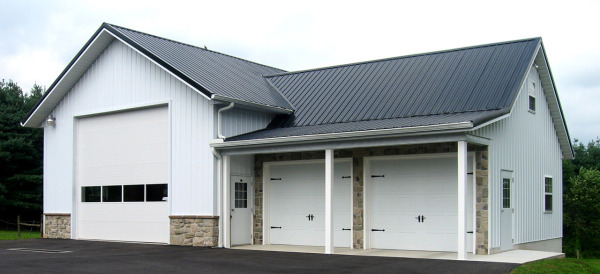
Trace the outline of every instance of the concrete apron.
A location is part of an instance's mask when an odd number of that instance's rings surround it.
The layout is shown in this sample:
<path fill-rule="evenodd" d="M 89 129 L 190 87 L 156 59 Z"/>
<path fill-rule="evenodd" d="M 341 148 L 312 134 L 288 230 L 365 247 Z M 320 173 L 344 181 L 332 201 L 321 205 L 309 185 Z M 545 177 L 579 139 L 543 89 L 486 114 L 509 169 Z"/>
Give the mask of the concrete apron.
<path fill-rule="evenodd" d="M 413 258 L 434 259 L 457 260 L 457 253 L 449 252 L 416 251 L 402 250 L 364 249 L 336 248 L 334 254 L 341 255 L 370 256 L 391 257 Z M 557 258 L 564 258 L 564 253 L 560 253 L 528 250 L 513 250 L 490 255 L 476 255 L 468 253 L 468 261 L 504 262 L 502 263 L 516 263 L 521 264 L 544 259 Z M 276 245 L 244 245 L 232 247 L 234 249 L 270 251 L 288 252 L 315 253 L 324 253 L 324 247 L 310 246 Z"/>

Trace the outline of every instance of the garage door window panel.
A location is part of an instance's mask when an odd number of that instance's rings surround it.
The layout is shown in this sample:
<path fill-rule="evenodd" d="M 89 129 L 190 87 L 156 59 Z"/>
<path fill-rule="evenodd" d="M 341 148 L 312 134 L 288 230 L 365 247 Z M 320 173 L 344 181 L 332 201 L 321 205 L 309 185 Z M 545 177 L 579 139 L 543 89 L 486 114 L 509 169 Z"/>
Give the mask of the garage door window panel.
<path fill-rule="evenodd" d="M 123 188 L 123 201 L 126 202 L 144 202 L 145 193 L 145 189 L 144 185 L 124 185 Z"/>
<path fill-rule="evenodd" d="M 146 186 L 146 201 L 148 202 L 163 201 L 167 201 L 168 193 L 168 188 L 167 184 L 149 184 L 147 185 Z"/>
<path fill-rule="evenodd" d="M 122 187 L 121 185 L 118 185 L 114 186 L 102 186 L 102 202 L 122 202 Z"/>
<path fill-rule="evenodd" d="M 101 187 L 99 186 L 89 186 L 85 187 L 82 187 L 82 192 L 81 199 L 82 197 L 82 202 L 100 202 L 101 200 Z"/>

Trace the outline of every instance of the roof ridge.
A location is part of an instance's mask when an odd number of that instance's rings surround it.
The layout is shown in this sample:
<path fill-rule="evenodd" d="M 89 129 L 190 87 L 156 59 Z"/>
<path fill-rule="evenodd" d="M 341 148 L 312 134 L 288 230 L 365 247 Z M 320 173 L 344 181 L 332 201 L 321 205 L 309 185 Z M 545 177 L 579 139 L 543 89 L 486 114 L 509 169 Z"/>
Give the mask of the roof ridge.
<path fill-rule="evenodd" d="M 393 57 L 363 61 L 337 65 L 323 67 L 303 70 L 287 72 L 263 76 L 266 78 L 272 78 L 280 76 L 299 74 L 309 72 L 340 68 L 353 66 L 374 63 L 415 57 L 446 53 L 459 51 L 480 48 L 490 47 L 523 42 L 536 40 L 537 39 L 541 40 L 541 37 L 535 37 L 531 38 L 528 38 L 508 41 L 492 43 L 478 45 L 472 46 L 462 47 L 451 49 L 427 52 Z"/>
<path fill-rule="evenodd" d="M 342 122 L 338 122 L 318 124 L 313 124 L 307 125 L 297 126 L 281 127 L 284 128 L 299 128 L 313 126 L 331 125 L 344 124 L 359 122 L 380 121 L 390 120 L 395 119 L 414 118 L 421 117 L 427 117 L 441 115 L 463 114 L 468 113 L 486 112 L 497 111 L 502 110 L 502 108 L 496 108 L 494 109 L 490 109 L 474 110 L 455 112 L 439 113 L 433 114 L 419 115 L 415 115 L 400 117 L 396 117 L 377 119 L 371 119 L 351 121 Z"/>
<path fill-rule="evenodd" d="M 190 47 L 211 52 L 235 59 L 243 61 L 249 63 L 265 67 L 281 71 L 284 73 L 288 71 L 285 71 L 285 70 L 270 66 L 255 62 L 245 59 L 227 54 L 201 47 L 170 39 L 155 35 L 132 29 L 108 23 L 104 23 L 104 24 L 112 27 L 126 30 L 134 32 L 159 39 Z"/>

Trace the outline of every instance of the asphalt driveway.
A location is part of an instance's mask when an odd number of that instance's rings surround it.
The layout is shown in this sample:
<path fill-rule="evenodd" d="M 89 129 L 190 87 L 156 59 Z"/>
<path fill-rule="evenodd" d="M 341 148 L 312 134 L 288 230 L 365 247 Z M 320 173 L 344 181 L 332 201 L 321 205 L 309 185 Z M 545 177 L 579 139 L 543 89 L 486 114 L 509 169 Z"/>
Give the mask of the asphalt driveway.
<path fill-rule="evenodd" d="M 196 273 L 313 273 L 507 273 L 518 264 L 442 260 L 336 255 L 240 250 L 226 249 L 120 243 L 72 240 L 36 239 L 34 240 L 0 241 L 0 272 L 5 273 L 153 273 L 175 272 Z"/>

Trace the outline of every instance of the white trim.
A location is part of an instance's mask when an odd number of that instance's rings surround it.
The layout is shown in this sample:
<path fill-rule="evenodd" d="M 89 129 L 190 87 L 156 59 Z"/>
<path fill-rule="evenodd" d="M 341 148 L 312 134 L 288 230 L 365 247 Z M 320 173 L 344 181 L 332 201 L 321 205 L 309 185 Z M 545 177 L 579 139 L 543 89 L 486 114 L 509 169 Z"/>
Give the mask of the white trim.
<path fill-rule="evenodd" d="M 458 165 L 457 174 L 458 172 L 457 185 L 458 191 L 457 204 L 458 208 L 457 210 L 458 226 L 457 230 L 458 244 L 457 248 L 458 260 L 467 260 L 467 252 L 466 245 L 467 241 L 466 234 L 466 197 L 467 175 L 468 169 L 467 164 L 468 158 L 466 141 L 458 141 L 457 156 Z"/>
<path fill-rule="evenodd" d="M 334 162 L 335 164 L 334 154 L 332 149 L 326 149 L 325 152 L 325 219 L 325 254 L 334 254 L 334 236 L 333 223 L 334 219 L 333 212 L 333 192 L 335 191 L 334 186 Z"/>
<path fill-rule="evenodd" d="M 543 197 L 542 201 L 544 202 L 543 207 L 543 213 L 546 214 L 552 214 L 555 206 L 554 199 L 555 194 L 554 196 L 555 182 L 553 176 L 549 175 L 544 175 L 543 178 L 544 178 L 543 187 Z M 552 197 L 552 210 L 546 210 L 546 195 L 551 195 Z M 551 180 L 551 186 L 552 190 L 551 192 L 547 192 L 546 189 L 546 178 L 550 178 Z"/>
<path fill-rule="evenodd" d="M 268 138 L 251 140 L 223 142 L 211 142 L 209 145 L 213 147 L 220 148 L 236 147 L 256 145 L 266 144 L 281 143 L 302 142 L 314 140 L 325 140 L 343 138 L 362 137 L 401 134 L 432 131 L 440 131 L 458 129 L 471 129 L 473 126 L 472 122 L 461 122 L 438 125 L 420 126 L 400 128 L 384 129 L 357 131 L 336 133 L 332 133 L 308 135 L 283 137 Z"/>
<path fill-rule="evenodd" d="M 475 131 L 479 129 L 507 118 L 510 117 L 510 116 L 512 112 L 512 108 L 511 111 L 508 113 L 496 118 L 481 124 L 473 128 L 471 131 Z"/>
<path fill-rule="evenodd" d="M 116 107 L 97 109 L 73 114 L 73 117 L 78 118 L 83 118 L 91 116 L 108 114 L 145 109 L 149 108 L 165 106 L 169 106 L 169 123 L 170 121 L 171 114 L 170 116 L 171 108 L 170 110 L 171 100 L 169 99 L 165 100 L 160 100 L 142 103 L 136 104 L 124 105 Z"/>
<path fill-rule="evenodd" d="M 227 248 L 231 248 L 231 221 L 230 214 L 231 216 L 230 194 L 230 167 L 231 165 L 230 156 L 223 155 L 222 158 L 223 165 L 222 172 L 223 170 L 222 181 L 222 190 L 223 188 L 222 197 L 222 201 L 223 215 L 220 217 L 223 218 L 223 233 L 224 231 L 223 240 L 223 247 Z"/>
<path fill-rule="evenodd" d="M 260 109 L 274 111 L 274 112 L 279 113 L 289 114 L 294 112 L 293 110 L 279 107 L 256 103 L 248 101 L 233 98 L 221 95 L 214 94 L 210 96 L 212 100 L 215 100 L 224 101 L 234 103 L 242 105 L 256 109 Z"/>

